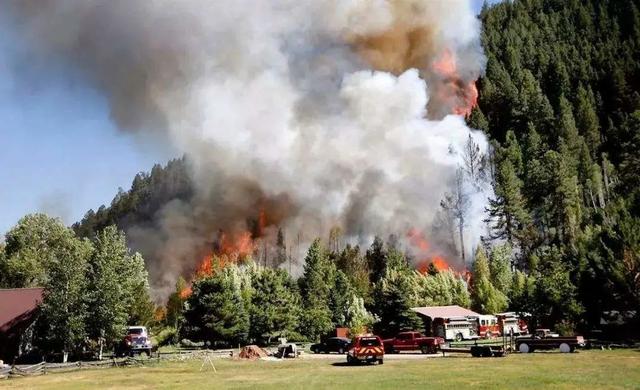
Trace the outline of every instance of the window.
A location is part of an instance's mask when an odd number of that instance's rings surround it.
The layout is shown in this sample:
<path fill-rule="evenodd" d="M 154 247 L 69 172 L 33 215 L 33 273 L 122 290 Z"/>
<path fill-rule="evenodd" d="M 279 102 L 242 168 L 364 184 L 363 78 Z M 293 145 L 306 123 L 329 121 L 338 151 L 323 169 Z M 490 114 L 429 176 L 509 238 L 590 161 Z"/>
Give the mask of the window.
<path fill-rule="evenodd" d="M 380 344 L 377 338 L 364 338 L 360 339 L 360 345 L 361 347 L 374 346 L 380 346 Z"/>

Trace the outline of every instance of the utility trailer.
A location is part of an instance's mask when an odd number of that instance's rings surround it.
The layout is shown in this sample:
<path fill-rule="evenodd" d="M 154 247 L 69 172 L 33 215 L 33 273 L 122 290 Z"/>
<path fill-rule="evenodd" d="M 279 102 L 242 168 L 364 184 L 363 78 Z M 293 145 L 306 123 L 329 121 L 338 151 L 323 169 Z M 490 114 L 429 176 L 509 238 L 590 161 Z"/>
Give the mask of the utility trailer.
<path fill-rule="evenodd" d="M 464 353 L 471 354 L 472 357 L 505 357 L 508 353 L 509 349 L 504 346 L 500 345 L 473 345 L 468 348 L 440 348 L 440 350 L 443 354 L 443 357 L 446 352 L 453 353 Z"/>
<path fill-rule="evenodd" d="M 453 348 L 449 346 L 441 346 L 440 349 L 444 356 L 445 352 L 454 353 L 465 353 L 469 354 L 473 357 L 503 357 L 513 350 L 514 338 L 503 335 L 501 344 L 489 343 L 478 343 L 478 340 L 467 348 L 459 347 L 461 348 Z"/>

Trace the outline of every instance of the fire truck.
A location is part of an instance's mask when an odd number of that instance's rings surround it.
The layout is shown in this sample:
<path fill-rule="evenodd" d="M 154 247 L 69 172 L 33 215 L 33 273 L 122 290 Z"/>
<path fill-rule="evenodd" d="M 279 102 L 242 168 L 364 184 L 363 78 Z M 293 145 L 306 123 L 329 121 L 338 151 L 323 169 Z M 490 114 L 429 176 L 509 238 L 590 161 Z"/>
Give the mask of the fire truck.
<path fill-rule="evenodd" d="M 502 334 L 502 330 L 497 317 L 493 315 L 480 315 L 477 317 L 478 329 L 478 333 L 479 337 L 487 339 L 500 336 Z"/>
<path fill-rule="evenodd" d="M 497 319 L 502 332 L 502 334 L 509 335 L 511 334 L 516 335 L 521 335 L 528 334 L 528 327 L 526 323 L 517 313 L 513 312 L 497 313 L 496 315 Z"/>
<path fill-rule="evenodd" d="M 439 319 L 435 320 L 433 325 L 435 336 L 444 338 L 446 340 L 453 340 L 458 341 L 478 339 L 479 337 L 477 331 L 477 324 L 476 320 L 465 317 L 453 317 L 445 320 Z"/>

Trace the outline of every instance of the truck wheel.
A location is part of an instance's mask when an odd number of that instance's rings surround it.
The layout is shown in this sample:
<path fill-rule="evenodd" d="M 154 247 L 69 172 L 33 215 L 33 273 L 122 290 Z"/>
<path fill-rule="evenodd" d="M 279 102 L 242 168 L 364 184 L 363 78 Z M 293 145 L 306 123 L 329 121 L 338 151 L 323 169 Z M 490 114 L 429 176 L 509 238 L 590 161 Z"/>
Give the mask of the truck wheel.
<path fill-rule="evenodd" d="M 459 342 L 463 340 L 463 335 L 461 333 L 457 333 L 455 336 L 455 340 Z"/>
<path fill-rule="evenodd" d="M 571 348 L 569 344 L 565 343 L 561 343 L 559 347 L 560 351 L 560 352 L 565 353 L 569 353 L 571 352 Z"/>
<path fill-rule="evenodd" d="M 151 355 L 151 350 L 145 350 L 145 353 L 147 357 L 150 357 Z"/>
<path fill-rule="evenodd" d="M 531 352 L 531 349 L 527 343 L 521 343 L 518 347 L 519 352 L 523 353 L 527 353 Z"/>
<path fill-rule="evenodd" d="M 422 354 L 428 354 L 429 352 L 429 348 L 426 346 L 422 346 L 421 349 Z"/>
<path fill-rule="evenodd" d="M 347 362 L 348 364 L 352 364 L 354 363 L 353 358 L 349 355 L 347 355 Z"/>
<path fill-rule="evenodd" d="M 383 363 L 383 359 L 379 359 L 378 362 L 378 364 L 382 365 Z"/>
<path fill-rule="evenodd" d="M 317 348 L 314 348 L 313 351 L 314 354 L 319 354 L 320 352 L 321 351 Z"/>
<path fill-rule="evenodd" d="M 343 348 L 339 348 L 338 353 L 340 354 L 344 354 L 344 349 Z"/>

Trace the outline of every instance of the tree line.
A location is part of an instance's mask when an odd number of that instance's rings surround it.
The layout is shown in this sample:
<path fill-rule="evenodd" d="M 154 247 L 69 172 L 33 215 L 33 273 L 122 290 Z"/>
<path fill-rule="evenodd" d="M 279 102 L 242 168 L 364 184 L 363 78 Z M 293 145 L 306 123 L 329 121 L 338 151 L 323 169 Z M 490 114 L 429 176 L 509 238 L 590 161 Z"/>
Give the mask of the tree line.
<path fill-rule="evenodd" d="M 261 266 L 250 259 L 240 263 L 230 265 L 223 261 L 213 266 L 211 274 L 201 275 L 193 281 L 190 295 L 184 295 L 186 281 L 178 280 L 175 291 L 169 298 L 164 314 L 165 324 L 174 328 L 177 339 L 208 342 L 212 345 L 234 345 L 248 343 L 269 344 L 282 337 L 292 340 L 317 340 L 329 334 L 337 327 L 347 327 L 352 335 L 367 331 L 386 336 L 392 336 L 403 330 L 426 331 L 423 320 L 410 308 L 431 305 L 457 305 L 473 308 L 483 313 L 496 313 L 518 305 L 525 300 L 529 290 L 523 273 L 511 271 L 510 262 L 511 250 L 508 245 L 496 246 L 489 254 L 478 248 L 474 269 L 470 274 L 471 284 L 465 279 L 467 275 L 459 274 L 449 269 L 438 271 L 433 265 L 425 272 L 417 271 L 406 254 L 391 239 L 386 243 L 380 238 L 376 238 L 365 252 L 357 246 L 347 245 L 341 249 L 327 245 L 319 238 L 314 241 L 306 254 L 303 275 L 296 280 L 285 270 Z"/>
<path fill-rule="evenodd" d="M 479 105 L 468 118 L 470 126 L 484 130 L 492 139 L 493 149 L 490 158 L 493 167 L 491 178 L 495 194 L 490 205 L 488 223 L 492 232 L 484 239 L 487 245 L 507 241 L 513 248 L 512 264 L 533 287 L 530 304 L 545 308 L 542 319 L 554 323 L 562 321 L 574 328 L 591 329 L 599 326 L 603 311 L 636 311 L 640 304 L 640 189 L 638 185 L 640 134 L 640 15 L 638 1 L 517 0 L 484 7 L 480 16 L 483 25 L 482 42 L 488 60 L 486 75 L 479 80 Z"/>
<path fill-rule="evenodd" d="M 35 321 L 29 331 L 33 336 L 33 345 L 43 354 L 64 352 L 80 355 L 86 351 L 100 350 L 105 346 L 110 346 L 124 336 L 125 325 L 151 322 L 153 315 L 154 305 L 150 298 L 147 274 L 142 256 L 138 253 L 131 253 L 127 246 L 124 234 L 114 226 L 109 226 L 96 233 L 92 240 L 80 238 L 60 221 L 42 214 L 24 216 L 5 236 L 5 243 L 0 246 L 0 288 L 19 288 L 44 287 L 43 299 Z"/>

